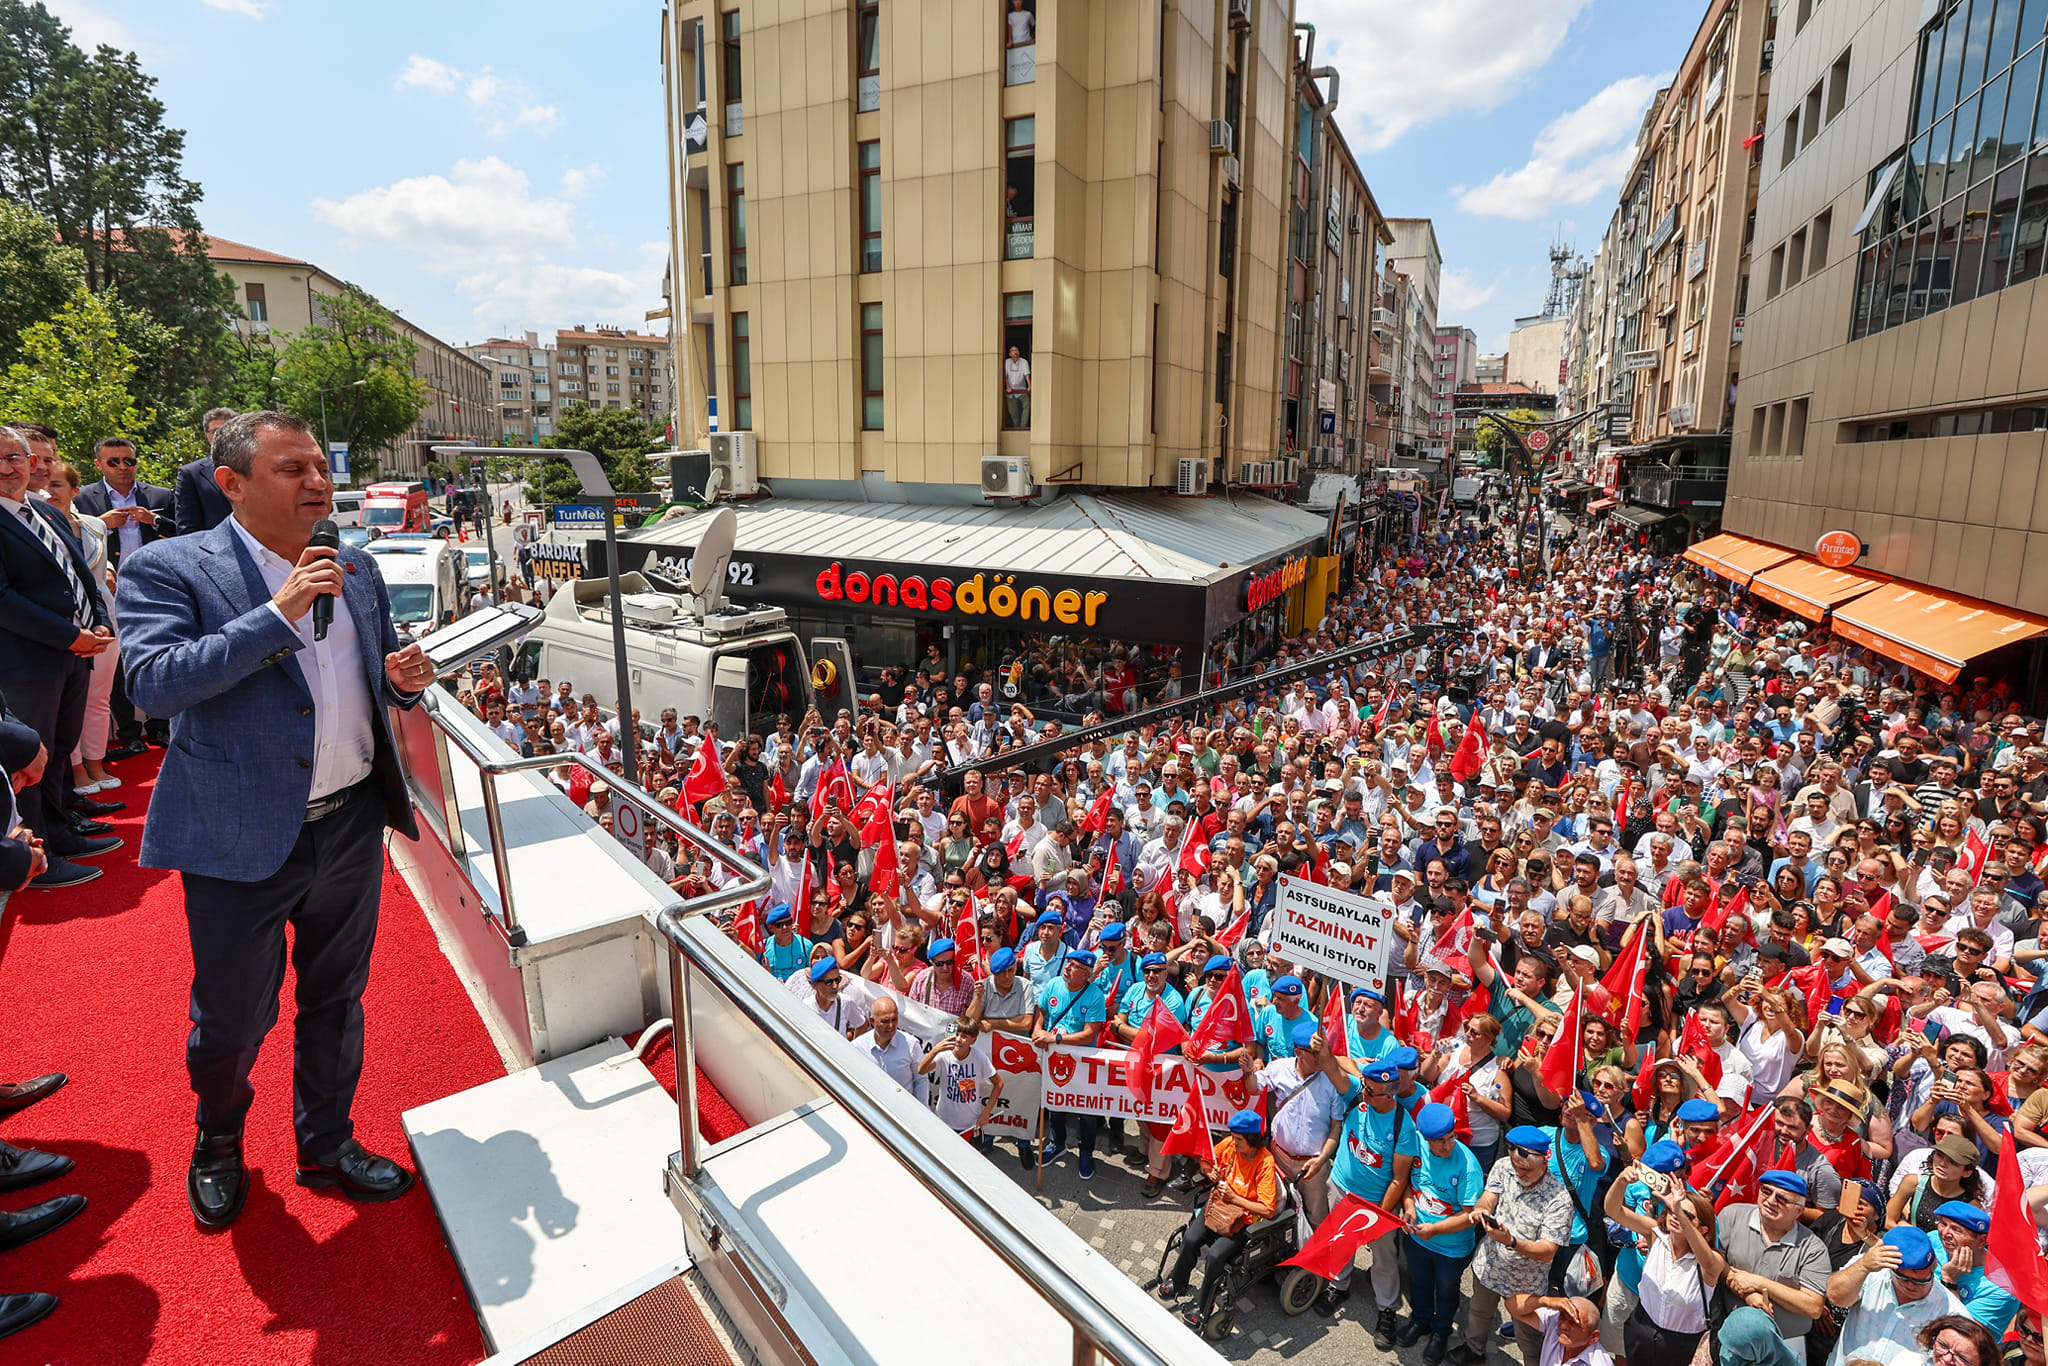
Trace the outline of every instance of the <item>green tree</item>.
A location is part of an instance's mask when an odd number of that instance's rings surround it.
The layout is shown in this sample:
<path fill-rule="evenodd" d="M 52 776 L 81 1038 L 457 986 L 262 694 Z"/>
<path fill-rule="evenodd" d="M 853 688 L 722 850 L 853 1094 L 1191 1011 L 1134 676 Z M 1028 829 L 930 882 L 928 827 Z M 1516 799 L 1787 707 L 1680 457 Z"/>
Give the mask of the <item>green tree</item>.
<path fill-rule="evenodd" d="M 349 442 L 354 478 L 359 483 L 374 477 L 377 454 L 386 451 L 415 424 L 431 396 L 428 381 L 412 374 L 417 345 L 392 327 L 389 312 L 363 291 L 350 287 L 341 294 L 319 298 L 319 312 L 325 319 L 290 337 L 272 373 L 262 377 L 272 401 L 325 430 L 324 440 Z M 256 376 L 262 358 L 252 345 L 242 373 L 246 380 Z"/>
<path fill-rule="evenodd" d="M 651 492 L 654 469 L 645 455 L 664 448 L 660 430 L 651 426 L 635 412 L 577 407 L 565 410 L 558 419 L 553 444 L 557 448 L 587 451 L 596 456 L 618 492 Z M 565 460 L 547 460 L 541 475 L 542 491 L 549 502 L 570 502 L 581 496 L 583 487 Z"/>
<path fill-rule="evenodd" d="M 1497 426 L 1490 422 L 1482 420 L 1476 424 L 1475 442 L 1478 450 L 1486 459 L 1482 463 L 1490 466 L 1501 462 L 1506 440 Z M 1524 432 L 1548 420 L 1547 415 L 1526 407 L 1509 410 L 1498 415 L 1519 431 Z"/>
<path fill-rule="evenodd" d="M 85 277 L 84 254 L 59 242 L 49 221 L 25 206 L 0 201 L 0 371 L 22 359 L 21 335 L 32 326 L 50 320 L 83 290 Z"/>
<path fill-rule="evenodd" d="M 155 417 L 137 406 L 129 387 L 135 372 L 135 353 L 121 338 L 116 302 L 108 296 L 81 290 L 51 320 L 31 325 L 20 337 L 21 358 L 0 377 L 0 413 L 42 421 L 57 430 L 60 456 L 82 469 L 88 467 L 95 442 L 108 435 L 136 433 Z"/>
<path fill-rule="evenodd" d="M 89 55 L 72 42 L 69 29 L 40 2 L 0 0 L 0 198 L 34 210 L 53 226 L 57 241 L 79 253 L 86 286 L 96 293 L 119 288 L 128 306 L 167 330 L 176 342 L 163 347 L 136 346 L 136 389 L 154 424 L 167 423 L 195 391 L 217 382 L 227 361 L 223 315 L 235 307 L 231 283 L 210 264 L 197 211 L 201 188 L 182 174 L 183 131 L 164 126 L 165 110 L 137 56 L 103 45 Z"/>

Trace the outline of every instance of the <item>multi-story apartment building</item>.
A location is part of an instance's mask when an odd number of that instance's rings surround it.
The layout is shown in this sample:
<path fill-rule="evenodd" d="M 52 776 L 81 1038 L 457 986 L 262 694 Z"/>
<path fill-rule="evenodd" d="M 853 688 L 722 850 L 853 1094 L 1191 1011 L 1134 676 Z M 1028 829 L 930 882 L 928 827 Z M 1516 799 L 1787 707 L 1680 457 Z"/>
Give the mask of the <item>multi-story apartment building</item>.
<path fill-rule="evenodd" d="M 1075 6 L 990 0 L 827 1 L 798 9 L 761 0 L 671 0 L 663 30 L 672 144 L 672 302 L 683 391 L 716 399 L 721 428 L 753 432 L 762 476 L 849 485 L 871 474 L 902 487 L 978 485 L 983 456 L 1021 457 L 1035 485 L 1174 486 L 1183 458 L 1202 459 L 1216 478 L 1281 456 L 1283 433 L 1320 426 L 1322 384 L 1347 385 L 1341 364 L 1363 348 L 1341 339 L 1327 300 L 1371 280 L 1370 201 L 1302 75 L 1289 4 L 1271 0 L 1207 7 Z"/>
<path fill-rule="evenodd" d="M 1389 269 L 1407 281 L 1397 316 L 1398 348 L 1396 371 L 1396 451 L 1420 458 L 1438 458 L 1447 444 L 1432 440 L 1437 302 L 1441 284 L 1442 258 L 1431 220 L 1423 218 L 1394 218 L 1387 223 L 1394 240 L 1388 251 Z"/>
<path fill-rule="evenodd" d="M 554 434 L 554 346 L 543 345 L 538 334 L 529 330 L 522 338 L 492 338 L 487 342 L 462 348 L 465 354 L 485 363 L 491 370 L 489 389 L 496 405 L 500 443 L 516 445 L 542 445 Z"/>
<path fill-rule="evenodd" d="M 431 457 L 430 445 L 452 443 L 487 444 L 497 439 L 497 413 L 491 390 L 489 367 L 392 312 L 387 312 L 392 329 L 415 344 L 412 373 L 429 384 L 428 401 L 415 425 L 387 451 L 374 453 L 383 473 L 402 477 L 419 475 Z M 242 314 L 233 323 L 244 336 L 265 338 L 279 347 L 308 326 L 329 321 L 319 300 L 339 294 L 347 287 L 342 280 L 312 263 L 208 234 L 208 257 L 232 280 Z"/>
<path fill-rule="evenodd" d="M 1478 384 L 1497 384 L 1506 382 L 1508 355 L 1504 353 L 1480 354 L 1474 359 L 1474 382 Z"/>
<path fill-rule="evenodd" d="M 585 407 L 636 412 L 649 422 L 666 424 L 671 413 L 670 354 L 668 338 L 636 333 L 603 324 L 557 330 L 553 350 L 554 390 L 559 408 Z"/>
<path fill-rule="evenodd" d="M 2043 623 L 2007 612 L 1935 611 L 1937 599 L 1975 599 L 2031 613 L 2048 611 L 2048 348 L 2033 344 L 2032 310 L 2048 310 L 2043 227 L 2048 224 L 2048 104 L 2040 90 L 2044 59 L 2042 7 L 1985 0 L 1871 0 L 1862 4 L 1787 5 L 1778 17 L 1773 82 L 1790 93 L 1766 134 L 1755 230 L 1762 276 L 1753 281 L 1726 527 L 1789 551 L 1807 551 L 1825 531 L 1850 531 L 1865 548 L 1854 568 L 1892 576 L 1921 592 L 1877 591 L 1833 607 L 1833 629 L 1914 666 L 1949 676 L 1988 638 L 1975 626 L 1993 622 L 1992 643 L 2037 637 Z"/>
<path fill-rule="evenodd" d="M 1530 391 L 1557 395 L 1561 392 L 1565 353 L 1566 319 L 1562 316 L 1535 315 L 1516 319 L 1506 355 L 1506 383 L 1525 385 Z"/>
<path fill-rule="evenodd" d="M 1433 444 L 1450 447 L 1455 445 L 1455 395 L 1461 387 L 1476 384 L 1477 338 L 1470 328 L 1439 325 L 1436 331 L 1432 378 L 1432 392 L 1429 436 Z"/>

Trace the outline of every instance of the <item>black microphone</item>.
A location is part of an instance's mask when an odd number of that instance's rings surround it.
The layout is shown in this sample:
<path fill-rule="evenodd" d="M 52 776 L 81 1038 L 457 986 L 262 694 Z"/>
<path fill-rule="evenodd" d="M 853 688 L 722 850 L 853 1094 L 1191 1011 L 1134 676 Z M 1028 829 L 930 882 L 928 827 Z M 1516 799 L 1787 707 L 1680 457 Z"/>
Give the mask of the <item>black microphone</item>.
<path fill-rule="evenodd" d="M 334 595 L 322 594 L 315 598 L 312 607 L 312 616 L 316 641 L 325 639 L 334 617 Z M 308 547 L 340 550 L 339 531 L 335 521 L 324 518 L 315 523 Z"/>

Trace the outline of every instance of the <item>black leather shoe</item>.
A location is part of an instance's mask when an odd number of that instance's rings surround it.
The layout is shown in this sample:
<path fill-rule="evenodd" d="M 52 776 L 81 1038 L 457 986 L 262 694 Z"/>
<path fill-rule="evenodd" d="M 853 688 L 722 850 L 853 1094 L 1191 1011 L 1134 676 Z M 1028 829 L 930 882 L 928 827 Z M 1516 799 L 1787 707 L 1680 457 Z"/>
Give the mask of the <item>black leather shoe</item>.
<path fill-rule="evenodd" d="M 68 814 L 66 824 L 69 830 L 80 837 L 91 838 L 110 834 L 114 828 L 111 824 L 82 813 L 73 812 Z"/>
<path fill-rule="evenodd" d="M 68 1173 L 75 1164 L 71 1157 L 15 1147 L 0 1141 L 0 1191 L 20 1189 Z"/>
<path fill-rule="evenodd" d="M 32 1292 L 4 1295 L 0 1295 L 0 1337 L 4 1337 L 38 1322 L 57 1306 L 57 1297 L 44 1292 Z"/>
<path fill-rule="evenodd" d="M 115 813 L 126 809 L 126 803 L 119 800 L 102 800 L 74 795 L 69 804 L 72 811 L 91 816 L 101 816 Z"/>
<path fill-rule="evenodd" d="M 106 760 L 118 761 L 138 757 L 147 753 L 147 745 L 139 738 L 108 750 L 104 756 Z"/>
<path fill-rule="evenodd" d="M 352 1138 L 334 1154 L 317 1160 L 300 1155 L 296 1180 L 303 1187 L 338 1186 L 349 1199 L 379 1203 L 399 1198 L 413 1186 L 414 1176 L 389 1159 L 370 1153 Z"/>
<path fill-rule="evenodd" d="M 59 1227 L 84 1210 L 87 1205 L 86 1197 L 76 1194 L 68 1194 L 16 1212 L 0 1212 L 0 1252 L 20 1246 Z"/>
<path fill-rule="evenodd" d="M 34 890 L 58 890 L 76 886 L 103 876 L 104 870 L 84 864 L 73 863 L 61 858 L 51 860 L 46 870 L 31 880 L 27 887 Z"/>
<path fill-rule="evenodd" d="M 121 848 L 124 842 L 119 836 L 86 837 L 67 831 L 54 831 L 46 846 L 53 859 L 75 860 L 100 856 Z"/>
<path fill-rule="evenodd" d="M 247 1171 L 239 1135 L 203 1136 L 196 1143 L 188 1176 L 188 1199 L 197 1222 L 206 1228 L 222 1228 L 231 1223 L 241 1211 L 246 1197 Z"/>
<path fill-rule="evenodd" d="M 0 1116 L 24 1109 L 61 1088 L 69 1078 L 65 1073 L 53 1073 L 18 1083 L 0 1083 Z"/>

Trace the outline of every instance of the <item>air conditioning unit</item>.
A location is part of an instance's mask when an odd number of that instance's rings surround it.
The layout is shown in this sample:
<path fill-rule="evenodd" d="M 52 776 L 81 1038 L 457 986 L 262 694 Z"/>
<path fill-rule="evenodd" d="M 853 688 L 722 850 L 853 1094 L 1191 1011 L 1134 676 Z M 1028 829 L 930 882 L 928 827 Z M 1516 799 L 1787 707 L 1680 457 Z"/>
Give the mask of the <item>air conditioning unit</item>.
<path fill-rule="evenodd" d="M 1244 461 L 1240 463 L 1239 482 L 1246 485 L 1264 485 L 1272 483 L 1274 466 L 1271 462 Z"/>
<path fill-rule="evenodd" d="M 1035 490 L 1031 480 L 1029 460 L 1022 457 L 986 456 L 981 459 L 981 492 L 988 497 L 1026 498 L 1034 496 Z"/>
<path fill-rule="evenodd" d="M 1300 482 L 1302 461 L 1299 455 L 1283 457 L 1277 462 L 1277 482 L 1285 484 L 1295 484 Z"/>
<path fill-rule="evenodd" d="M 717 492 L 734 496 L 754 496 L 760 492 L 756 439 L 752 431 L 712 433 L 710 437 L 711 468 L 714 475 L 722 474 Z"/>
<path fill-rule="evenodd" d="M 1177 460 L 1175 493 L 1182 496 L 1197 496 L 1206 494 L 1209 480 L 1209 463 L 1205 458 L 1183 457 Z"/>
<path fill-rule="evenodd" d="M 1213 154 L 1230 155 L 1234 153 L 1234 130 L 1227 120 L 1217 119 L 1210 122 L 1210 149 Z"/>
<path fill-rule="evenodd" d="M 1222 158 L 1222 173 L 1225 184 L 1234 188 L 1241 186 L 1241 172 L 1239 159 L 1233 155 Z"/>
<path fill-rule="evenodd" d="M 1354 213 L 1349 216 L 1348 230 L 1353 235 L 1363 232 L 1363 219 L 1361 214 Z"/>
<path fill-rule="evenodd" d="M 1228 22 L 1232 28 L 1249 28 L 1252 22 L 1252 0 L 1229 0 Z"/>

